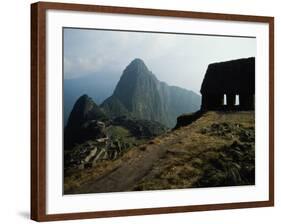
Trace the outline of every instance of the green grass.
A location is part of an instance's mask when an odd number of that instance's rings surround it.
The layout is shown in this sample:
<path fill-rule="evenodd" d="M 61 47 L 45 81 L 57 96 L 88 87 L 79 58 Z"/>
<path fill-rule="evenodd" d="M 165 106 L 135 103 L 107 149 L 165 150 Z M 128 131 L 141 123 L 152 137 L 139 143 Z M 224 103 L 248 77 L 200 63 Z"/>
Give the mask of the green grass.
<path fill-rule="evenodd" d="M 251 112 L 224 113 L 210 112 L 202 116 L 197 122 L 189 126 L 184 127 L 173 133 L 173 139 L 178 138 L 179 140 L 174 142 L 170 147 L 166 154 L 153 168 L 150 175 L 143 178 L 140 182 L 135 185 L 134 190 L 178 189 L 179 188 L 204 187 L 232 186 L 249 185 L 255 184 L 255 144 L 254 121 L 254 114 Z"/>

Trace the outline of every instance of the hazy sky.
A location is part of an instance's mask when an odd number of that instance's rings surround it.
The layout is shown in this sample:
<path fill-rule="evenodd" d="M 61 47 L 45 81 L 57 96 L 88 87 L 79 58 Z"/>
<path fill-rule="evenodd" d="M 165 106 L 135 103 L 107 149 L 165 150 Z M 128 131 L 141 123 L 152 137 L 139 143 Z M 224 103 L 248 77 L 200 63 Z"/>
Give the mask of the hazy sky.
<path fill-rule="evenodd" d="M 117 31 L 109 31 L 65 28 L 64 31 L 64 78 L 69 79 L 82 77 L 88 75 L 107 75 L 109 80 L 112 77 L 119 78 L 127 65 L 135 58 L 141 58 L 147 66 L 156 76 L 159 80 L 171 85 L 179 86 L 188 89 L 199 92 L 204 75 L 209 63 L 229 60 L 246 57 L 256 56 L 256 39 L 252 38 L 205 36 L 194 35 L 164 34 Z"/>

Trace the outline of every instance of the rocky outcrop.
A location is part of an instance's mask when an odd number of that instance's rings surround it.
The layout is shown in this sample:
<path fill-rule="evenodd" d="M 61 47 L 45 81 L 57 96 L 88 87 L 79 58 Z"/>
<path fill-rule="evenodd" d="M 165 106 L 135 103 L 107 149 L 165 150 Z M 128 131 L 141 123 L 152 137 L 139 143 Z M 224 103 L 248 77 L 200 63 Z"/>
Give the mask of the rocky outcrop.
<path fill-rule="evenodd" d="M 198 119 L 202 116 L 203 112 L 200 110 L 194 113 L 184 114 L 180 115 L 177 119 L 177 123 L 175 127 L 175 129 L 185 126 L 189 125 L 190 124 Z"/>
<path fill-rule="evenodd" d="M 185 89 L 173 86 L 170 86 L 163 82 L 160 82 L 156 77 L 147 67 L 141 59 L 135 59 L 125 69 L 114 91 L 113 95 L 104 101 L 101 105 L 101 107 L 106 114 L 112 117 L 123 116 L 123 115 L 139 119 L 157 121 L 169 127 L 175 127 L 177 115 L 188 112 L 193 112 L 199 109 L 200 103 L 200 96 L 193 92 Z"/>
<path fill-rule="evenodd" d="M 85 169 L 93 167 L 97 163 L 103 160 L 114 160 L 121 156 L 125 151 L 130 146 L 121 140 L 108 138 L 102 138 L 93 140 L 89 140 L 81 144 L 79 144 L 74 147 L 69 151 L 65 151 L 64 156 L 64 164 L 65 172 L 69 172 L 69 169 Z"/>

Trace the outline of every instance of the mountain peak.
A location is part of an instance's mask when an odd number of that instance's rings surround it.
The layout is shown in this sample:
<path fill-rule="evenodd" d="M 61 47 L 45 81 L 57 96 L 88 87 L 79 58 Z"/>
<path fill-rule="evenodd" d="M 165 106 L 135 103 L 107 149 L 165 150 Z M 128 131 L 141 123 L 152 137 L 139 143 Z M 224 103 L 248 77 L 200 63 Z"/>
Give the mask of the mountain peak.
<path fill-rule="evenodd" d="M 81 96 L 80 96 L 78 100 L 76 102 L 70 114 L 67 125 L 68 127 L 77 126 L 81 125 L 85 120 L 95 120 L 104 119 L 105 117 L 105 115 L 103 113 L 93 100 L 92 98 L 85 94 Z"/>
<path fill-rule="evenodd" d="M 103 102 L 102 107 L 103 111 L 110 116 L 114 115 L 118 117 L 122 115 L 135 117 L 139 119 L 152 120 L 161 123 L 170 127 L 174 126 L 178 115 L 187 112 L 194 112 L 199 108 L 200 100 L 200 96 L 183 89 L 172 87 L 159 81 L 156 77 L 146 66 L 142 59 L 136 58 L 126 67 L 111 97 Z"/>
<path fill-rule="evenodd" d="M 143 60 L 140 58 L 134 58 L 136 59 L 132 60 L 130 64 L 145 64 Z"/>
<path fill-rule="evenodd" d="M 84 103 L 91 100 L 91 99 L 87 94 L 83 94 L 82 97 L 81 95 L 77 101 L 82 102 L 80 103 L 84 102 Z"/>
<path fill-rule="evenodd" d="M 135 58 L 135 59 L 131 61 L 129 65 L 126 67 L 125 71 L 130 72 L 136 74 L 140 74 L 145 72 L 145 73 L 149 72 L 149 71 L 143 60 L 139 58 Z"/>
<path fill-rule="evenodd" d="M 156 87 L 156 83 L 157 81 L 151 71 L 149 71 L 149 70 L 145 64 L 142 59 L 137 58 L 130 62 L 130 63 L 125 69 L 122 74 L 113 94 L 115 98 L 119 100 L 128 110 L 128 111 L 132 111 L 133 110 L 134 102 L 134 96 L 141 94 L 139 93 L 148 89 L 155 89 Z"/>

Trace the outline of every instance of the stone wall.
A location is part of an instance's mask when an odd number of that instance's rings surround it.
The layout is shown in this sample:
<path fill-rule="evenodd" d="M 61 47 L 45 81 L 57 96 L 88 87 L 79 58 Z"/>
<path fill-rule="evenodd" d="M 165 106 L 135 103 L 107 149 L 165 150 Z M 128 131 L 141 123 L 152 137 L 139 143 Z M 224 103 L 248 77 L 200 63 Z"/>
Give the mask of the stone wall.
<path fill-rule="evenodd" d="M 235 109 L 240 110 L 254 110 L 255 92 L 255 57 L 250 58 L 246 58 L 223 62 L 210 64 L 207 69 L 204 79 L 202 83 L 200 91 L 202 95 L 201 110 L 231 110 Z M 238 95 L 239 100 L 239 104 L 237 104 L 236 99 Z M 224 96 L 226 96 L 226 104 L 224 104 Z"/>

